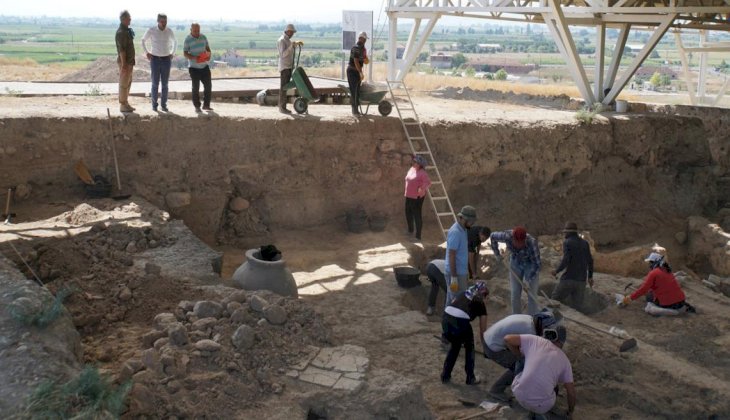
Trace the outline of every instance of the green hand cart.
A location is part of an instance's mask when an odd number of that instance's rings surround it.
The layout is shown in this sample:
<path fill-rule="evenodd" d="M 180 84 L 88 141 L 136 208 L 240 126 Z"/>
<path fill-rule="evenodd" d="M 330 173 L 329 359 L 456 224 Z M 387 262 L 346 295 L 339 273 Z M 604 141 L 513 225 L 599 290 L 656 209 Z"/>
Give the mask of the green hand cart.
<path fill-rule="evenodd" d="M 303 68 L 299 66 L 299 58 L 300 60 L 302 46 L 297 44 L 298 50 L 295 68 L 292 73 L 291 79 L 284 87 L 285 90 L 295 88 L 298 96 L 293 103 L 294 110 L 299 114 L 307 113 L 308 107 L 308 103 L 319 99 L 317 93 Z"/>
<path fill-rule="evenodd" d="M 371 105 L 377 104 L 378 112 L 383 116 L 388 116 L 392 110 L 392 104 L 387 100 L 383 100 L 388 92 L 387 90 L 379 90 L 365 91 L 361 90 L 359 96 L 360 113 L 367 114 Z M 339 89 L 340 88 L 348 95 L 352 98 L 351 92 L 348 86 L 342 84 L 338 84 Z M 366 105 L 365 112 L 362 111 L 362 105 Z"/>

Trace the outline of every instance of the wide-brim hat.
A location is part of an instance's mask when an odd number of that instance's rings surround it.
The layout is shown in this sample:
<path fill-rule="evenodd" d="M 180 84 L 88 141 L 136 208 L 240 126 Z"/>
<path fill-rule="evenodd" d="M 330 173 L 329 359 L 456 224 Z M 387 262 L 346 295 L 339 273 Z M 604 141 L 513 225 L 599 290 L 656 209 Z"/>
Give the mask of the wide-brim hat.
<path fill-rule="evenodd" d="M 476 211 L 474 207 L 469 205 L 467 205 L 462 207 L 462 208 L 458 214 L 459 217 L 461 217 L 467 221 L 472 222 L 476 221 L 477 217 L 477 215 Z"/>
<path fill-rule="evenodd" d="M 576 223 L 574 222 L 567 222 L 564 227 L 562 231 L 564 233 L 576 233 L 578 232 L 578 228 Z"/>
<path fill-rule="evenodd" d="M 284 31 L 291 31 L 295 33 L 298 32 L 293 24 L 288 24 L 285 29 Z"/>

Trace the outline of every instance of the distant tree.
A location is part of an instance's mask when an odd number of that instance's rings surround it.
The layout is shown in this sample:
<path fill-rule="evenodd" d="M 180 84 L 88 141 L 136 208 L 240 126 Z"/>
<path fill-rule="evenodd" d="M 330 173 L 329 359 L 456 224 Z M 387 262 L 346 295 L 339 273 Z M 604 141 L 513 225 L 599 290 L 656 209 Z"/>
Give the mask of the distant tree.
<path fill-rule="evenodd" d="M 670 86 L 672 81 L 671 78 L 671 76 L 667 74 L 662 74 L 660 78 L 660 82 L 662 86 Z"/>
<path fill-rule="evenodd" d="M 467 62 L 467 60 L 463 53 L 457 53 L 452 56 L 452 68 L 458 68 Z"/>
<path fill-rule="evenodd" d="M 259 24 L 258 26 L 258 30 L 261 31 L 266 31 L 270 30 L 269 26 L 265 24 Z"/>
<path fill-rule="evenodd" d="M 476 70 L 472 67 L 468 67 L 465 71 L 465 75 L 468 77 L 474 77 L 476 73 Z"/>
<path fill-rule="evenodd" d="M 508 74 L 504 68 L 502 68 L 497 71 L 494 76 L 496 80 L 506 80 L 508 75 Z"/>
<path fill-rule="evenodd" d="M 649 81 L 654 87 L 659 87 L 661 84 L 661 75 L 659 72 L 655 72 L 651 77 Z"/>
<path fill-rule="evenodd" d="M 655 59 L 659 59 L 661 58 L 657 50 L 652 50 L 651 54 L 650 54 L 649 58 Z"/>
<path fill-rule="evenodd" d="M 423 52 L 419 53 L 417 60 L 419 62 L 424 62 L 428 61 L 429 57 L 429 52 Z"/>
<path fill-rule="evenodd" d="M 250 40 L 249 43 L 249 48 L 252 49 L 256 49 L 257 43 L 256 45 L 256 41 Z"/>

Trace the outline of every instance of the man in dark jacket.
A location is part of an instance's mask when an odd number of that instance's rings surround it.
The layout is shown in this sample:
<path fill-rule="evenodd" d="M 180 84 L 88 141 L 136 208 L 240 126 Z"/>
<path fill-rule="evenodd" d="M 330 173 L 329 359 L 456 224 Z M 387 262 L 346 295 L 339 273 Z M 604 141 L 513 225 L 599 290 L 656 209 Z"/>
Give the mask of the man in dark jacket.
<path fill-rule="evenodd" d="M 586 280 L 591 287 L 593 286 L 593 260 L 588 242 L 581 238 L 578 234 L 577 224 L 572 222 L 567 222 L 563 231 L 565 238 L 563 245 L 563 257 L 559 266 L 552 272 L 553 276 L 557 276 L 561 271 L 565 270 L 561 277 L 552 294 L 552 299 L 560 301 L 567 304 L 567 299 L 570 298 L 573 307 L 578 308 L 582 308 L 585 292 Z"/>
<path fill-rule="evenodd" d="M 357 44 L 351 48 L 349 62 L 347 69 L 347 75 L 348 83 L 351 95 L 352 116 L 360 116 L 359 107 L 360 86 L 364 77 L 363 72 L 363 66 L 369 63 L 367 52 L 365 45 L 368 37 L 366 32 L 359 32 Z"/>

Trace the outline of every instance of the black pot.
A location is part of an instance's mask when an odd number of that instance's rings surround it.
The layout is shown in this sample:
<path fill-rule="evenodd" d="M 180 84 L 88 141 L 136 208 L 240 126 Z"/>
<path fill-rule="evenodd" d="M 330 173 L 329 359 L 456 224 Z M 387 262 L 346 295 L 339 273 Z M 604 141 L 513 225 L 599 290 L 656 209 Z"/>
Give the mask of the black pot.
<path fill-rule="evenodd" d="M 401 267 L 397 267 L 393 268 L 395 275 L 396 280 L 399 286 L 405 288 L 410 288 L 418 286 L 421 284 L 420 279 L 420 271 L 414 267 L 406 266 Z"/>

